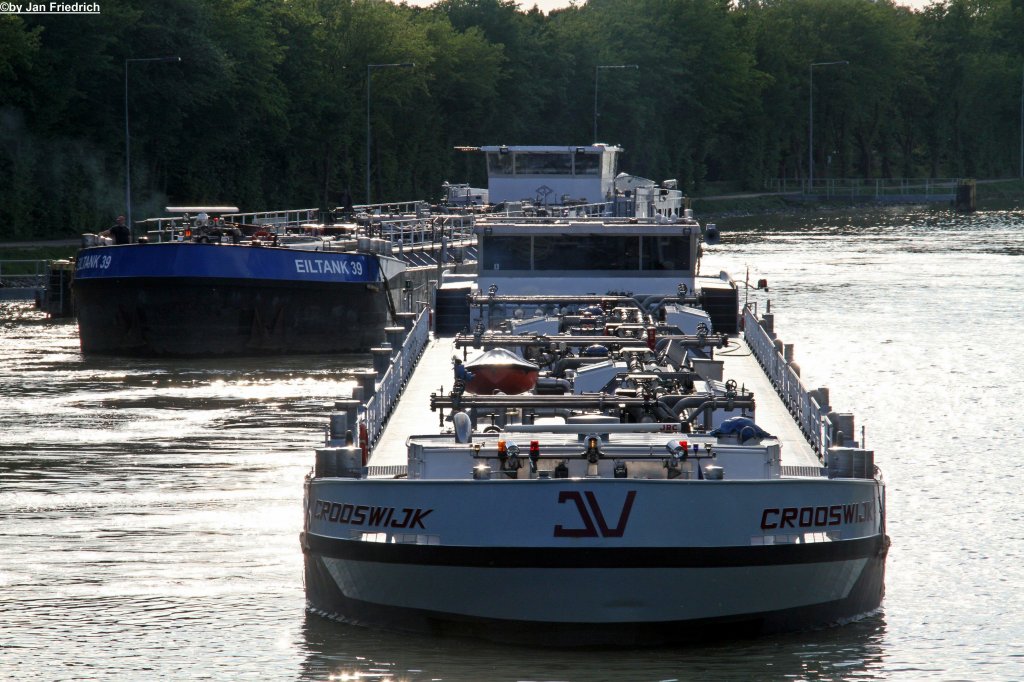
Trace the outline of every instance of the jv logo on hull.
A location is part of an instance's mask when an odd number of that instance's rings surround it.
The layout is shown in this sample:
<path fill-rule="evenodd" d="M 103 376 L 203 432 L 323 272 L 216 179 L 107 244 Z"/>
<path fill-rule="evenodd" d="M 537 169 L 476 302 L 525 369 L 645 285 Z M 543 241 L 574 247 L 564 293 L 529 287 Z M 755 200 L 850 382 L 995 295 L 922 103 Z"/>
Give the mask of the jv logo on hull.
<path fill-rule="evenodd" d="M 583 527 L 575 528 L 567 528 L 559 524 L 554 527 L 554 537 L 585 538 L 590 537 L 594 538 L 601 537 L 610 538 L 623 536 L 627 525 L 635 498 L 637 492 L 631 490 L 627 494 L 614 528 L 609 526 L 604 513 L 593 491 L 580 492 L 576 491 L 559 491 L 558 504 L 570 502 L 574 503 L 579 514 Z"/>

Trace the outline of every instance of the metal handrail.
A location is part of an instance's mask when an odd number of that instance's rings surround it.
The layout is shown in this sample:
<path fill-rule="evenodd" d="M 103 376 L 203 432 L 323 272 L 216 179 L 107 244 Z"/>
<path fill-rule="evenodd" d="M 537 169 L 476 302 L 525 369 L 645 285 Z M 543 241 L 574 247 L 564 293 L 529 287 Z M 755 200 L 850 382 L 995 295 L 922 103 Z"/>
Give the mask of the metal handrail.
<path fill-rule="evenodd" d="M 403 246 L 436 245 L 444 238 L 450 241 L 470 240 L 474 238 L 473 229 L 476 218 L 472 215 L 430 215 L 423 202 L 405 202 L 396 204 L 384 204 L 356 207 L 357 211 L 369 215 L 369 226 L 365 231 L 367 235 L 382 238 Z M 264 227 L 278 233 L 289 228 L 296 228 L 319 220 L 319 209 L 306 208 L 288 210 L 225 214 L 220 217 L 226 223 Z M 187 227 L 182 224 L 183 216 L 152 218 L 137 222 L 151 242 L 173 241 L 179 239 Z"/>
<path fill-rule="evenodd" d="M 400 348 L 393 355 L 389 367 L 375 384 L 374 395 L 359 409 L 359 420 L 366 428 L 367 442 L 371 451 L 377 441 L 429 340 L 429 311 L 425 307 L 419 314 Z"/>
<path fill-rule="evenodd" d="M 277 211 L 268 211 L 225 214 L 221 217 L 226 221 L 248 225 L 262 225 L 282 227 L 287 226 L 295 226 L 306 223 L 315 222 L 319 219 L 319 209 L 312 208 Z"/>
<path fill-rule="evenodd" d="M 827 405 L 820 405 L 817 399 L 806 389 L 797 373 L 776 346 L 775 339 L 762 327 L 751 306 L 746 306 L 743 313 L 744 337 L 762 368 L 807 440 L 819 457 L 823 458 L 833 444 L 833 427 L 828 414 L 831 408 Z"/>

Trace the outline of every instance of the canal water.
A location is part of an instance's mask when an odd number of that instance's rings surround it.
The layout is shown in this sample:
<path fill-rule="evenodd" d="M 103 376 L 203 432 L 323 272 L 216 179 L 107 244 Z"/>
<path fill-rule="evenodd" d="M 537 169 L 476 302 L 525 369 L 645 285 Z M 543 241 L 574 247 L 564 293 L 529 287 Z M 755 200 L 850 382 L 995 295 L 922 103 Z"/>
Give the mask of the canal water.
<path fill-rule="evenodd" d="M 888 482 L 890 551 L 884 607 L 872 616 L 844 627 L 787 636 L 670 649 L 555 650 L 383 633 L 321 620 L 304 612 L 300 547 L 302 485 L 334 399 L 350 392 L 352 371 L 370 365 L 367 357 L 166 361 L 82 358 L 74 324 L 48 321 L 27 303 L 0 302 L 0 679 L 540 680 L 1024 680 L 1024 427 L 1017 396 L 1024 377 L 1024 213 L 971 214 L 898 209 L 865 213 L 837 212 L 719 221 L 723 244 L 706 247 L 703 275 L 727 269 L 739 280 L 768 278 L 769 291 L 749 293 L 763 311 L 770 298 L 780 338 L 794 346 L 807 385 L 829 387 L 834 408 L 853 413 Z"/>

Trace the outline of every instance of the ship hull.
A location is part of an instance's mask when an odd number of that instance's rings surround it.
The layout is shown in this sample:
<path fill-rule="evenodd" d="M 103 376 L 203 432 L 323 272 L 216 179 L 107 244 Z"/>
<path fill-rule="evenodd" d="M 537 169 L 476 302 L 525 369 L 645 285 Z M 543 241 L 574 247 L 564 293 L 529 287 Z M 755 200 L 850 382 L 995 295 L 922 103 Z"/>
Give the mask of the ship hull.
<path fill-rule="evenodd" d="M 673 644 L 804 630 L 848 622 L 878 609 L 884 589 L 885 538 L 879 536 L 817 552 L 804 550 L 789 554 L 745 548 L 722 550 L 663 548 L 643 567 L 631 566 L 632 560 L 604 556 L 600 550 L 579 550 L 563 557 L 565 566 L 551 566 L 550 553 L 519 550 L 513 566 L 487 560 L 486 565 L 422 564 L 352 557 L 346 550 L 312 538 L 306 540 L 305 582 L 309 609 L 320 615 L 350 623 L 409 632 L 465 636 L 529 645 L 570 646 L 636 646 Z M 480 548 L 475 552 L 483 558 L 490 553 Z"/>
<path fill-rule="evenodd" d="M 388 295 L 375 257 L 355 254 L 310 254 L 282 249 L 212 245 L 170 244 L 88 249 L 79 254 L 74 290 L 82 352 L 90 355 L 196 357 L 331 353 L 364 351 L 384 340 L 383 329 L 389 322 Z M 108 267 L 83 268 L 83 263 Z M 397 275 L 386 286 L 397 286 Z"/>
<path fill-rule="evenodd" d="M 859 482 L 640 482 L 570 481 L 471 482 L 468 486 L 424 484 L 424 493 L 399 494 L 400 486 L 420 487 L 413 481 L 363 486 L 377 493 L 365 499 L 357 482 L 324 482 L 307 490 L 307 529 L 302 537 L 307 605 L 312 612 L 349 623 L 403 631 L 470 636 L 505 642 L 559 646 L 643 646 L 797 631 L 841 623 L 869 614 L 881 605 L 888 540 L 879 523 L 883 511 L 873 489 Z M 781 505 L 798 505 L 801 499 L 816 500 L 800 517 L 810 526 L 774 529 Z M 741 521 L 733 526 L 712 521 L 731 517 Z M 829 509 L 855 510 L 840 518 Z M 742 538 L 723 529 L 742 528 Z M 660 516 L 658 510 L 670 510 L 671 517 Z"/>

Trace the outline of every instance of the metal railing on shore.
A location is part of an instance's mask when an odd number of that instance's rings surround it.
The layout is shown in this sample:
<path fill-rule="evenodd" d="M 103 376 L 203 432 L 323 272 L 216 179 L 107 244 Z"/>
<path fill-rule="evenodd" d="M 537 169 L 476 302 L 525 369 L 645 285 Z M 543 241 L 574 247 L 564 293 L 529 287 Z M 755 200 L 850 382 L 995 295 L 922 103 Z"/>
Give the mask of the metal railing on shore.
<path fill-rule="evenodd" d="M 32 288 L 43 288 L 46 284 L 50 260 L 0 260 L 0 287 L 13 289 Z"/>
<path fill-rule="evenodd" d="M 951 199 L 955 196 L 957 186 L 962 182 L 961 178 L 901 178 L 868 179 L 858 178 L 816 178 L 811 185 L 806 179 L 773 178 L 765 182 L 765 190 L 771 192 L 828 198 L 847 198 L 884 200 L 888 198 L 909 197 L 918 197 L 929 200 L 938 200 Z"/>
<path fill-rule="evenodd" d="M 772 318 L 758 320 L 755 307 L 749 304 L 743 311 L 744 337 L 762 368 L 804 435 L 820 459 L 824 459 L 833 444 L 835 429 L 830 416 L 831 409 L 828 403 L 828 388 L 821 388 L 809 392 L 804 386 L 798 373 L 787 359 L 784 344 L 776 339 L 773 332 L 769 331 L 773 322 Z"/>

